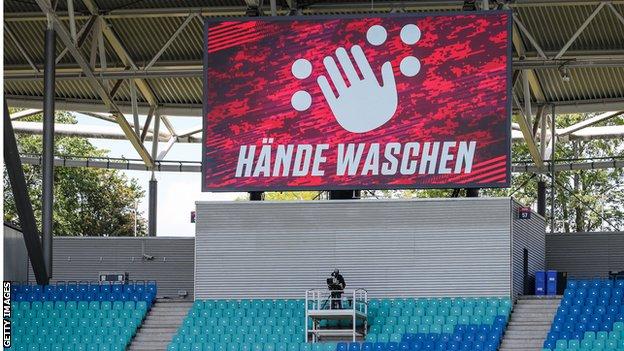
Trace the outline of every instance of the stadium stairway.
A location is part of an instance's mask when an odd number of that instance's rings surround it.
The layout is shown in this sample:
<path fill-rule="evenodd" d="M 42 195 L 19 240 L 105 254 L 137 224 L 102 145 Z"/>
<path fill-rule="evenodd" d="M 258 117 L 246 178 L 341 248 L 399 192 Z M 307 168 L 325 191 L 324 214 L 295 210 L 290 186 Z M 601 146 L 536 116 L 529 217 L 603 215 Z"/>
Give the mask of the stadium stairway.
<path fill-rule="evenodd" d="M 182 323 L 193 303 L 192 301 L 179 301 L 163 299 L 157 299 L 137 332 L 128 349 L 130 351 L 149 351 L 166 350 L 173 337 Z"/>
<path fill-rule="evenodd" d="M 551 326 L 553 319 L 561 300 L 561 296 L 546 297 L 524 296 L 518 299 L 516 304 L 513 309 L 509 323 L 501 344 L 500 351 L 536 351 L 542 349 L 542 345 Z"/>

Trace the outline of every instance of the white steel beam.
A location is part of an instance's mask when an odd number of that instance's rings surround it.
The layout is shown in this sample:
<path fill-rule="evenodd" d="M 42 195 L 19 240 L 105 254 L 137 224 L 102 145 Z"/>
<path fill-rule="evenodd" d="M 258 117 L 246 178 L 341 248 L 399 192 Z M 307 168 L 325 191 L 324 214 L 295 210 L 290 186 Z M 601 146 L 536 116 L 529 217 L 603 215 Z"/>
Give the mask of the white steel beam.
<path fill-rule="evenodd" d="M 203 128 L 202 124 L 197 126 L 195 126 L 184 131 L 182 131 L 177 135 L 180 137 L 192 136 L 193 135 L 202 132 Z"/>
<path fill-rule="evenodd" d="M 107 121 L 116 124 L 116 119 L 109 114 L 103 113 L 95 113 L 91 112 L 77 111 L 79 113 L 91 117 Z M 148 132 L 154 134 L 153 126 L 148 126 L 142 130 L 141 140 L 144 141 L 146 136 L 143 136 L 143 134 L 147 135 Z M 168 138 L 172 136 L 169 133 L 161 130 L 159 133 L 159 138 Z M 133 127 L 135 126 L 132 121 L 127 122 Z"/>
<path fill-rule="evenodd" d="M 74 9 L 73 0 L 67 0 L 67 9 L 69 20 L 70 31 L 71 37 L 74 43 L 76 43 L 77 39 L 76 26 Z"/>
<path fill-rule="evenodd" d="M 532 92 L 536 99 L 537 103 L 543 103 L 545 100 L 545 96 L 542 89 L 536 74 L 533 70 L 524 71 L 522 72 L 527 72 L 531 89 Z M 512 35 L 512 42 L 516 52 L 519 57 L 524 57 L 526 53 L 526 49 L 520 35 L 518 27 L 514 24 Z"/>
<path fill-rule="evenodd" d="M 97 20 L 97 16 L 90 16 L 87 21 L 81 28 L 77 35 L 76 44 L 77 47 L 80 48 L 86 39 L 87 34 L 91 31 Z M 69 50 L 66 46 L 57 57 L 55 61 L 57 65 Z M 54 78 L 58 80 L 58 75 Z M 57 67 L 57 75 L 58 73 L 58 65 Z"/>
<path fill-rule="evenodd" d="M 186 19 L 178 28 L 168 40 L 154 56 L 144 68 L 144 70 L 149 70 L 156 62 L 160 57 L 168 48 L 171 44 L 186 27 L 197 15 L 196 13 L 191 13 Z"/>
<path fill-rule="evenodd" d="M 620 111 L 616 112 L 611 111 L 589 118 L 585 120 L 563 129 L 557 133 L 560 137 L 583 129 L 593 125 L 610 119 L 624 114 L 624 111 Z"/>
<path fill-rule="evenodd" d="M 543 166 L 542 158 L 539 152 L 532 134 L 532 129 L 526 118 L 526 111 L 522 111 L 518 116 L 518 120 L 522 135 L 527 144 L 530 154 L 534 162 L 539 166 Z M 521 108 L 520 103 L 514 93 L 513 95 L 514 102 Z"/>
<path fill-rule="evenodd" d="M 88 77 L 90 77 L 89 82 L 92 88 L 100 97 L 104 103 L 114 115 L 129 141 L 130 141 L 140 156 L 149 167 L 153 166 L 153 161 L 141 142 L 138 135 L 134 132 L 119 109 L 116 104 L 109 95 L 108 92 L 99 80 L 95 76 L 88 63 L 80 51 L 73 42 L 69 33 L 65 27 L 64 23 L 56 16 L 53 10 L 45 0 L 35 0 L 44 13 L 48 15 L 53 22 L 54 28 L 64 45 L 68 47 L 69 51 Z"/>
<path fill-rule="evenodd" d="M 98 77 L 109 80 L 128 79 L 174 78 L 191 77 L 200 77 L 204 74 L 202 63 L 198 61 L 170 63 L 151 67 L 148 71 L 125 67 L 107 67 L 105 72 L 99 67 L 94 70 Z M 569 68 L 602 67 L 624 68 L 624 52 L 608 57 L 596 57 L 586 54 L 568 59 L 554 60 L 548 60 L 537 58 L 514 59 L 512 66 L 515 71 L 528 69 L 533 70 L 558 68 L 564 65 Z M 32 69 L 27 69 L 23 66 L 4 66 L 4 81 L 36 81 L 42 79 L 43 74 Z M 57 67 L 56 80 L 83 80 L 88 79 L 77 66 Z M 58 55 L 57 61 L 62 57 Z M 530 75 L 531 81 L 535 80 Z"/>
<path fill-rule="evenodd" d="M 125 133 L 116 126 L 112 125 L 104 126 L 76 124 L 55 124 L 55 135 L 62 136 L 78 137 L 113 140 L 126 140 L 127 138 Z M 16 133 L 36 135 L 42 135 L 42 122 L 31 122 L 13 121 L 14 129 Z M 161 135 L 159 132 L 159 139 L 164 142 L 169 140 L 171 137 L 167 135 Z M 152 141 L 154 134 L 150 132 L 146 135 L 146 140 Z"/>
<path fill-rule="evenodd" d="M 618 12 L 616 8 L 614 7 L 612 3 L 607 3 L 607 5 L 610 9 L 612 12 L 620 22 L 624 25 L 624 16 Z"/>
<path fill-rule="evenodd" d="M 584 22 L 577 30 L 561 49 L 555 57 L 555 59 L 558 59 L 563 56 L 563 55 L 585 29 L 591 22 L 605 5 L 605 2 L 601 2 Z"/>
<path fill-rule="evenodd" d="M 547 55 L 546 55 L 541 47 L 530 33 L 528 30 L 520 20 L 518 17 L 517 13 L 513 13 L 513 19 L 518 28 L 524 33 L 527 38 L 532 45 L 536 50 L 539 56 L 540 56 L 544 59 L 548 59 Z"/>
<path fill-rule="evenodd" d="M 161 117 L 158 111 L 156 109 L 155 113 L 154 122 L 154 134 L 158 135 L 159 134 L 160 126 L 160 121 Z M 158 139 L 154 138 L 152 141 L 152 147 L 151 152 L 153 160 L 154 159 L 156 159 L 158 151 Z"/>
<path fill-rule="evenodd" d="M 176 143 L 177 139 L 175 136 L 172 136 L 167 142 L 167 143 L 162 151 L 157 155 L 156 160 L 161 161 L 159 160 L 163 160 L 171 149 L 174 144 Z"/>
<path fill-rule="evenodd" d="M 143 163 L 138 160 L 120 159 L 94 159 L 59 157 L 54 158 L 54 165 L 61 167 L 85 167 L 109 169 L 149 171 L 170 172 L 201 172 L 201 162 L 185 161 L 156 161 L 153 169 L 147 168 Z M 565 171 L 620 168 L 624 167 L 624 160 L 614 158 L 610 160 L 596 161 L 585 161 L 556 163 L 554 167 L 554 171 Z M 516 164 L 512 166 L 512 173 L 549 173 L 551 167 L 540 167 L 530 164 L 522 165 Z M 21 155 L 22 162 L 25 164 L 36 165 L 41 165 L 42 158 L 35 155 Z"/>
<path fill-rule="evenodd" d="M 40 71 L 23 47 L 20 42 L 15 36 L 7 25 L 6 21 L 4 24 L 4 31 L 14 44 L 18 50 L 26 60 L 31 67 L 35 72 L 40 72 Z"/>
<path fill-rule="evenodd" d="M 26 109 L 14 113 L 10 115 L 10 119 L 13 120 L 17 120 L 30 116 L 41 113 L 43 109 Z"/>

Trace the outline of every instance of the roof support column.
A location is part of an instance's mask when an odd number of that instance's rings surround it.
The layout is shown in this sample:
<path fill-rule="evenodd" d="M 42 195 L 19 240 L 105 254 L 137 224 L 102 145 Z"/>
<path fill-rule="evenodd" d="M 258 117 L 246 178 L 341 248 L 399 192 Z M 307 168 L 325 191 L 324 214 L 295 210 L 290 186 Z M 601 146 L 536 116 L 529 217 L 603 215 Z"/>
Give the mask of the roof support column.
<path fill-rule="evenodd" d="M 43 113 L 43 150 L 42 183 L 43 187 L 42 196 L 42 239 L 43 255 L 48 278 L 52 278 L 53 250 L 53 215 L 54 193 L 54 147 L 55 89 L 55 55 L 56 33 L 53 27 L 52 19 L 49 19 L 47 28 L 45 32 L 44 65 L 44 90 Z"/>
<path fill-rule="evenodd" d="M 554 233 L 555 223 L 554 224 L 555 204 L 555 187 L 556 177 L 554 164 L 555 157 L 556 139 L 555 135 L 556 131 L 556 112 L 555 105 L 551 105 L 551 136 L 550 141 L 551 145 L 550 166 L 551 177 L 550 206 L 550 230 L 551 234 Z"/>
<path fill-rule="evenodd" d="M 22 164 L 17 147 L 15 136 L 10 117 L 6 99 L 4 99 L 4 129 L 3 133 L 4 137 L 3 143 L 4 147 L 4 160 L 7 174 L 9 179 L 21 229 L 23 234 L 24 241 L 37 284 L 47 284 L 49 280 L 43 256 L 42 248 L 30 199 L 28 195 L 26 183 L 23 171 Z"/>

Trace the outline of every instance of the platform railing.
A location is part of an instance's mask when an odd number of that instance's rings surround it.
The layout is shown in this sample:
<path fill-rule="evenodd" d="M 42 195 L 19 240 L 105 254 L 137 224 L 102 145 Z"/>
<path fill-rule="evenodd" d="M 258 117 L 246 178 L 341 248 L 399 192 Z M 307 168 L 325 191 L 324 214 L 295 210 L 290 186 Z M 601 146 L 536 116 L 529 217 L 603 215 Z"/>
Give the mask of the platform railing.
<path fill-rule="evenodd" d="M 367 328 L 368 296 L 366 289 L 348 289 L 340 290 L 318 289 L 311 289 L 306 291 L 305 304 L 306 311 L 305 318 L 305 340 L 314 342 L 318 341 L 319 335 L 328 335 L 337 336 L 342 335 L 349 330 L 343 329 L 320 329 L 320 321 L 325 319 L 344 320 L 350 320 L 352 323 L 350 334 L 352 341 L 356 341 L 356 337 L 359 335 L 365 336 Z M 357 322 L 359 318 L 362 322 L 362 333 L 358 334 L 357 327 Z M 311 319 L 312 325 L 309 324 Z"/>

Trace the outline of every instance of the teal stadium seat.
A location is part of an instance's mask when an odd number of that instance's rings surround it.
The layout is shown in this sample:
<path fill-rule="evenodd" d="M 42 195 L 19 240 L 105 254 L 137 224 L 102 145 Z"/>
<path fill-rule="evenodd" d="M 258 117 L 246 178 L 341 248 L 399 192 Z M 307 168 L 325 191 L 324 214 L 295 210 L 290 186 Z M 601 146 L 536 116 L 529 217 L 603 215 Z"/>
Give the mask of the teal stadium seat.
<path fill-rule="evenodd" d="M 44 287 L 28 285 L 12 284 L 12 326 L 15 330 L 11 350 L 85 350 L 108 351 L 125 350 L 156 296 L 156 285 L 150 282 L 149 292 L 140 295 L 123 292 L 123 288 L 114 291 L 109 284 L 81 284 L 48 285 Z M 124 286 L 133 290 L 137 287 L 148 287 L 143 283 L 132 283 Z"/>

